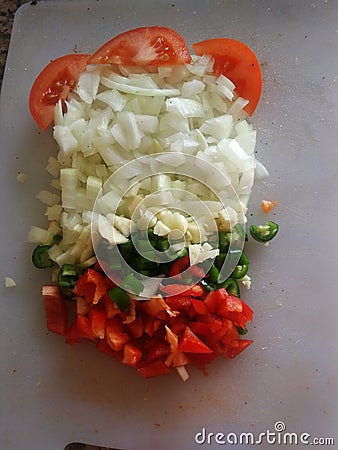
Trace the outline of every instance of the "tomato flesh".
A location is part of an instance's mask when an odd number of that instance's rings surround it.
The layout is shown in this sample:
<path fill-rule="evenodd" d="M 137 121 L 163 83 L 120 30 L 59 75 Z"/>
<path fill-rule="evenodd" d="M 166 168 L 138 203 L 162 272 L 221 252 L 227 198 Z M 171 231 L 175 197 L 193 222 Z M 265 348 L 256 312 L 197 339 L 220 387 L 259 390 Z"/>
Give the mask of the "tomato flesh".
<path fill-rule="evenodd" d="M 104 64 L 109 63 L 131 65 L 152 65 L 157 66 L 182 64 L 190 62 L 191 58 L 187 45 L 181 36 L 175 31 L 165 27 L 154 26 L 152 27 L 143 27 L 128 31 L 118 35 L 106 43 L 95 52 L 89 60 L 89 64 Z"/>
<path fill-rule="evenodd" d="M 233 39 L 223 38 L 215 38 L 193 44 L 192 46 L 197 55 L 201 56 L 207 54 L 213 56 L 215 60 L 213 69 L 216 75 L 223 74 L 235 84 L 237 94 L 246 99 L 250 101 L 243 109 L 251 116 L 258 104 L 261 95 L 262 87 L 262 74 L 259 62 L 255 54 L 248 46 L 241 42 Z"/>
<path fill-rule="evenodd" d="M 54 333 L 59 334 L 64 336 L 67 334 L 68 320 L 68 312 L 66 302 L 59 293 L 57 288 L 54 294 L 44 296 L 44 304 L 46 317 L 46 321 L 48 330 Z"/>
<path fill-rule="evenodd" d="M 57 58 L 48 64 L 41 72 L 35 80 L 31 89 L 29 99 L 29 108 L 33 118 L 41 130 L 46 130 L 53 120 L 55 106 L 60 99 L 65 100 L 70 92 L 75 86 L 81 73 L 84 72 L 90 55 L 84 54 L 75 54 L 71 55 L 67 55 Z"/>

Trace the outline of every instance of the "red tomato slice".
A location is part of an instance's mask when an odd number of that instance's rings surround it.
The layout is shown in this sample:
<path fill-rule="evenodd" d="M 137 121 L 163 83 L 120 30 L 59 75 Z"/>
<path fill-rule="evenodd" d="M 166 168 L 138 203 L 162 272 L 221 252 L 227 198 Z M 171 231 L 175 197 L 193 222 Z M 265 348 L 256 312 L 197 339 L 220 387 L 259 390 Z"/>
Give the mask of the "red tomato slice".
<path fill-rule="evenodd" d="M 262 87 L 262 75 L 259 62 L 255 54 L 248 46 L 241 42 L 233 39 L 223 38 L 217 38 L 208 40 L 191 45 L 198 56 L 209 54 L 215 58 L 214 71 L 217 75 L 222 74 L 229 78 L 236 86 L 236 91 L 238 95 L 250 101 L 244 109 L 250 116 L 256 108 L 260 98 Z"/>
<path fill-rule="evenodd" d="M 65 100 L 78 81 L 79 76 L 85 69 L 90 55 L 82 54 L 72 54 L 57 58 L 47 65 L 38 76 L 35 80 L 30 92 L 29 103 L 29 108 L 33 118 L 41 130 L 46 130 L 53 120 L 55 106 L 60 99 Z"/>
<path fill-rule="evenodd" d="M 152 65 L 157 66 L 182 64 L 190 62 L 191 58 L 187 45 L 181 36 L 175 31 L 165 27 L 154 26 L 152 27 L 145 27 L 139 28 L 125 32 L 115 37 L 106 43 L 96 51 L 88 61 L 91 64 L 111 63 L 115 64 L 136 65 Z"/>

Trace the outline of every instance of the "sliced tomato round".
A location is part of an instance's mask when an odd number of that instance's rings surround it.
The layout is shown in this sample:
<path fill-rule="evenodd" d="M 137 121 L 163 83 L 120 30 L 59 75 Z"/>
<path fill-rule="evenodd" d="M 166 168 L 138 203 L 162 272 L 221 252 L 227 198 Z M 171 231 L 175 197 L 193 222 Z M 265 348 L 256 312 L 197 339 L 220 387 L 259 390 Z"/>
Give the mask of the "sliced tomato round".
<path fill-rule="evenodd" d="M 165 27 L 154 26 L 152 27 L 144 27 L 131 30 L 123 33 L 115 37 L 106 43 L 93 54 L 89 61 L 90 64 L 98 64 L 105 63 L 131 65 L 152 65 L 157 66 L 182 64 L 191 62 L 191 56 L 187 46 L 183 38 L 175 31 Z"/>
<path fill-rule="evenodd" d="M 254 52 L 245 44 L 237 40 L 225 38 L 216 38 L 193 44 L 192 46 L 197 55 L 201 56 L 206 54 L 213 56 L 215 60 L 214 65 L 214 72 L 218 75 L 223 74 L 233 82 L 236 87 L 236 91 L 239 96 L 249 100 L 249 103 L 245 106 L 244 110 L 250 115 L 254 112 L 260 99 L 262 88 L 262 74 L 259 62 Z"/>
<path fill-rule="evenodd" d="M 31 89 L 29 99 L 29 108 L 33 118 L 41 130 L 46 130 L 53 120 L 55 106 L 60 99 L 65 100 L 70 92 L 75 86 L 81 73 L 85 70 L 90 55 L 84 54 L 70 54 L 55 59 L 46 66 L 37 77 Z"/>

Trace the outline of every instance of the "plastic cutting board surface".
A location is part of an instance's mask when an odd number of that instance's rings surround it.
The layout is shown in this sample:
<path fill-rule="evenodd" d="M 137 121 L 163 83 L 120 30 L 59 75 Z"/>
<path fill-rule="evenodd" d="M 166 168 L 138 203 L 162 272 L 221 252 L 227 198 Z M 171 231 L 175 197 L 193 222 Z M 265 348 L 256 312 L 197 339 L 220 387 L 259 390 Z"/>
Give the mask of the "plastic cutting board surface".
<path fill-rule="evenodd" d="M 338 410 L 337 394 L 338 368 L 337 350 L 338 336 L 337 315 L 338 193 L 337 111 L 338 39 L 337 26 L 338 4 L 334 1 L 149 1 L 63 1 L 26 4 L 16 15 L 1 97 L 0 141 L 1 251 L 0 279 L 11 275 L 18 285 L 12 289 L 0 288 L 0 447 L 5 450 L 63 450 L 66 444 L 76 441 L 135 450 L 221 448 L 226 437 L 250 433 L 258 439 L 260 433 L 276 432 L 275 426 L 290 433 L 310 435 L 309 442 L 317 437 L 336 437 Z M 249 221 L 256 222 L 267 219 L 259 211 L 261 198 L 275 198 L 279 201 L 272 218 L 280 224 L 280 234 L 269 247 L 251 245 L 248 250 L 251 260 L 252 290 L 244 292 L 244 298 L 256 312 L 248 336 L 255 344 L 233 361 L 219 360 L 209 367 L 209 377 L 192 368 L 190 379 L 184 384 L 176 374 L 146 381 L 127 367 L 123 367 L 96 351 L 91 344 L 65 346 L 61 337 L 47 333 L 40 287 L 50 276 L 33 268 L 30 262 L 31 246 L 24 242 L 30 225 L 44 225 L 43 208 L 34 196 L 50 182 L 45 170 L 48 157 L 57 151 L 50 132 L 40 133 L 29 114 L 27 100 L 34 78 L 50 59 L 72 52 L 91 52 L 113 36 L 128 29 L 148 25 L 163 25 L 176 29 L 189 44 L 203 39 L 226 36 L 241 40 L 253 48 L 262 64 L 264 87 L 261 102 L 251 121 L 258 131 L 257 155 L 270 171 L 270 179 L 256 187 L 250 205 Z M 25 183 L 18 183 L 15 176 L 19 171 L 29 174 Z M 260 448 L 269 448 L 264 440 Z"/>

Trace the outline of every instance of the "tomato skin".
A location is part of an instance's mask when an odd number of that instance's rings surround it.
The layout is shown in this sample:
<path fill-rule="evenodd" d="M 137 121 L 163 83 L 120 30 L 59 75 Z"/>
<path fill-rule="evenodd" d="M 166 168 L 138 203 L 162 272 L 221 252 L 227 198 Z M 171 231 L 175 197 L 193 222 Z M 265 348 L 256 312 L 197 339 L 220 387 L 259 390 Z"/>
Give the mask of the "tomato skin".
<path fill-rule="evenodd" d="M 89 310 L 88 315 L 89 317 L 92 330 L 96 337 L 100 339 L 104 339 L 105 335 L 106 321 L 106 314 L 104 309 L 98 307 L 94 307 Z"/>
<path fill-rule="evenodd" d="M 46 318 L 47 326 L 48 330 L 54 333 L 64 336 L 67 334 L 68 322 L 68 312 L 66 302 L 64 298 L 59 294 L 59 289 L 57 288 L 52 290 L 56 291 L 48 295 L 44 295 L 44 303 Z"/>
<path fill-rule="evenodd" d="M 161 375 L 168 374 L 170 371 L 169 367 L 166 366 L 164 362 L 160 360 L 156 360 L 147 365 L 144 366 L 137 369 L 140 375 L 141 374 L 144 378 L 149 378 Z"/>
<path fill-rule="evenodd" d="M 238 95 L 250 101 L 243 109 L 250 115 L 252 115 L 258 104 L 261 95 L 262 87 L 262 74 L 259 62 L 255 54 L 248 46 L 241 42 L 233 39 L 225 38 L 216 38 L 199 42 L 192 45 L 193 48 L 197 55 L 201 56 L 205 54 L 209 54 L 215 58 L 214 67 L 214 72 L 218 75 L 223 74 L 233 82 L 236 86 L 236 91 Z"/>
<path fill-rule="evenodd" d="M 89 268 L 78 280 L 75 287 L 73 291 L 75 295 L 78 295 L 85 298 L 88 302 L 92 302 L 93 304 L 97 304 L 102 297 L 106 294 L 109 288 L 109 284 L 107 282 L 107 278 L 100 273 L 93 269 Z"/>
<path fill-rule="evenodd" d="M 150 27 L 143 27 L 131 30 L 118 35 L 99 48 L 91 57 L 88 62 L 90 64 L 105 64 L 110 63 L 114 64 L 137 65 L 152 65 L 156 66 L 171 65 L 189 63 L 191 58 L 187 45 L 181 36 L 175 31 L 165 27 L 155 26 Z"/>
<path fill-rule="evenodd" d="M 142 357 L 142 352 L 139 348 L 132 344 L 128 343 L 127 342 L 123 349 L 123 356 L 122 363 L 133 367 L 137 366 L 138 363 Z"/>
<path fill-rule="evenodd" d="M 110 318 L 112 319 L 107 319 L 106 324 L 106 336 L 108 345 L 114 350 L 117 351 L 123 350 L 124 346 L 129 340 L 129 336 L 124 327 L 121 321 L 116 317 Z"/>
<path fill-rule="evenodd" d="M 197 353 L 201 354 L 206 353 L 212 353 L 212 350 L 199 339 L 188 326 L 187 326 L 182 337 L 181 341 L 179 345 L 179 350 L 186 353 Z"/>
<path fill-rule="evenodd" d="M 66 337 L 66 343 L 69 344 L 79 343 L 83 339 L 88 339 L 96 342 L 97 337 L 93 331 L 91 327 L 90 320 L 85 316 L 81 314 L 78 314 L 75 322 L 71 326 L 68 331 Z"/>
<path fill-rule="evenodd" d="M 55 59 L 48 64 L 40 73 L 35 80 L 30 91 L 29 102 L 29 108 L 33 118 L 41 130 L 45 131 L 53 121 L 55 106 L 60 99 L 65 100 L 70 92 L 75 86 L 81 73 L 84 72 L 90 55 L 84 54 L 70 54 Z"/>

